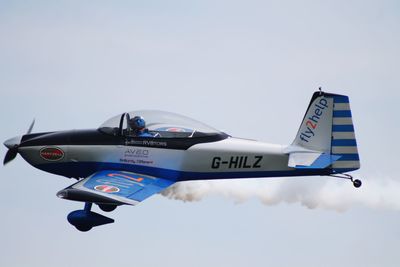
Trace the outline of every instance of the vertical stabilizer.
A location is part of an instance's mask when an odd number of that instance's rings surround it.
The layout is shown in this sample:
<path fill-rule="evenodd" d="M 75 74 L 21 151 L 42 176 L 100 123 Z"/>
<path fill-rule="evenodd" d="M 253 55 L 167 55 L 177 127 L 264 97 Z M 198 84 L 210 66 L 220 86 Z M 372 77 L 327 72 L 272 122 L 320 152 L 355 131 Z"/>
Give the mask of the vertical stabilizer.
<path fill-rule="evenodd" d="M 295 139 L 290 149 L 294 152 L 290 153 L 289 166 L 299 166 L 303 165 L 309 168 L 317 167 L 322 168 L 330 168 L 333 173 L 340 173 L 355 170 L 360 167 L 359 158 L 349 102 L 348 96 L 327 93 L 319 91 L 314 93 Z M 320 152 L 320 156 L 315 161 L 307 160 L 308 164 L 297 164 L 301 161 L 311 157 L 310 153 L 314 153 L 316 157 Z"/>

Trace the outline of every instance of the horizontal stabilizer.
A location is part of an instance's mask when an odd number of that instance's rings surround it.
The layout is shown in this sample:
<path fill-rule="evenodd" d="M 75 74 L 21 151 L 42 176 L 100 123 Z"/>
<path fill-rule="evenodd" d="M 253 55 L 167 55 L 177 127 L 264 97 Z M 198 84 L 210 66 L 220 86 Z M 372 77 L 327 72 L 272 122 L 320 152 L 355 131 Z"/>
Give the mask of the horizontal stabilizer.
<path fill-rule="evenodd" d="M 299 169 L 322 169 L 326 168 L 339 159 L 341 156 L 326 154 L 327 153 L 309 152 L 292 152 L 294 153 L 290 153 L 288 166 L 291 167 Z"/>

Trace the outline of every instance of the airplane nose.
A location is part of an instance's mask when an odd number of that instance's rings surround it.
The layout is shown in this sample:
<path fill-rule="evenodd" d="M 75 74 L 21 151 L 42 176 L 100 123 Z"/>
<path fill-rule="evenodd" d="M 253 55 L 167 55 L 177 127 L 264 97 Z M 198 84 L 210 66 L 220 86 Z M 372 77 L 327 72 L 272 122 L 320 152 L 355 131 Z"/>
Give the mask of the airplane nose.
<path fill-rule="evenodd" d="M 17 136 L 12 138 L 11 138 L 7 140 L 3 143 L 8 149 L 10 149 L 17 146 L 21 143 L 22 136 Z"/>
<path fill-rule="evenodd" d="M 18 136 L 7 140 L 4 142 L 4 144 L 8 149 L 8 150 L 3 161 L 3 165 L 5 165 L 14 159 L 17 155 L 19 151 L 18 149 L 21 141 L 22 137 Z"/>

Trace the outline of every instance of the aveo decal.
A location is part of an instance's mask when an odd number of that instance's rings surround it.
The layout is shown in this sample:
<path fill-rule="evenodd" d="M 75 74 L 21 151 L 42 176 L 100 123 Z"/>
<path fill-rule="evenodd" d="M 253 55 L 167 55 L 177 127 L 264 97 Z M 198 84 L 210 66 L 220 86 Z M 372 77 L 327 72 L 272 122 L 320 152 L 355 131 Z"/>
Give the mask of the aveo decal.
<path fill-rule="evenodd" d="M 153 160 L 149 159 L 150 152 L 148 149 L 134 148 L 127 148 L 124 153 L 123 158 L 120 158 L 120 162 L 124 163 L 133 164 L 154 164 Z"/>
<path fill-rule="evenodd" d="M 132 148 L 127 148 L 124 153 L 124 157 L 131 158 L 131 157 L 138 158 L 146 158 L 148 157 L 150 152 L 146 149 Z"/>
<path fill-rule="evenodd" d="M 218 169 L 222 167 L 225 167 L 229 169 L 244 169 L 257 168 L 261 168 L 261 162 L 263 158 L 263 156 L 232 156 L 226 159 L 225 159 L 221 157 L 214 157 L 212 160 L 211 168 L 216 169 Z"/>
<path fill-rule="evenodd" d="M 310 107 L 310 109 L 313 108 L 313 112 L 311 112 L 311 115 L 307 118 L 306 119 L 305 123 L 306 129 L 302 131 L 300 135 L 300 139 L 305 142 L 309 142 L 309 139 L 314 136 L 315 136 L 315 132 L 318 126 L 318 124 L 325 111 L 326 108 L 328 108 L 328 102 L 325 98 L 321 98 L 317 103 L 313 102 L 315 103 L 313 107 Z"/>
<path fill-rule="evenodd" d="M 40 150 L 40 156 L 44 159 L 48 161 L 58 161 L 63 159 L 65 154 L 64 151 L 59 148 L 55 147 L 46 147 Z"/>

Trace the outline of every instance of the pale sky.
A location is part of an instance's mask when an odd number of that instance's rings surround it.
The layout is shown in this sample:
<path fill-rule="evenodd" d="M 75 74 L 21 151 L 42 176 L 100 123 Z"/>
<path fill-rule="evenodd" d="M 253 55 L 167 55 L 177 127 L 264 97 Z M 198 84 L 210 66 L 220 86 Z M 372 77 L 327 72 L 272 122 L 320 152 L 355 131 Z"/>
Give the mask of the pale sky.
<path fill-rule="evenodd" d="M 295 136 L 313 91 L 322 86 L 325 91 L 348 95 L 350 99 L 362 166 L 354 175 L 363 179 L 364 186 L 356 191 L 348 181 L 323 177 L 270 179 L 224 182 L 198 202 L 186 203 L 157 195 L 134 207 L 123 206 L 108 215 L 117 221 L 113 224 L 96 228 L 87 233 L 78 232 L 65 220 L 68 213 L 84 206 L 80 203 L 58 199 L 55 194 L 75 181 L 40 171 L 27 164 L 20 156 L 5 167 L 0 167 L 0 176 L 4 190 L 0 195 L 0 266 L 177 266 L 217 266 L 222 267 L 255 266 L 342 266 L 399 266 L 400 262 L 400 183 L 398 174 L 400 77 L 400 3 L 396 1 L 155 1 L 0 1 L 0 119 L 2 126 L 0 141 L 22 134 L 27 130 L 32 119 L 36 118 L 34 132 L 88 128 L 95 128 L 110 117 L 122 112 L 139 109 L 158 109 L 181 113 L 223 130 L 232 135 L 288 145 Z M 264 205 L 259 200 L 270 193 L 273 188 L 279 203 Z M 314 209 L 306 208 L 308 201 L 320 201 L 321 205 Z M 237 203 L 236 194 L 243 193 L 250 199 Z M 0 154 L 5 156 L 6 148 L 1 145 Z M 335 211 L 340 206 L 344 211 Z"/>

